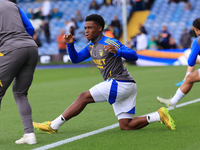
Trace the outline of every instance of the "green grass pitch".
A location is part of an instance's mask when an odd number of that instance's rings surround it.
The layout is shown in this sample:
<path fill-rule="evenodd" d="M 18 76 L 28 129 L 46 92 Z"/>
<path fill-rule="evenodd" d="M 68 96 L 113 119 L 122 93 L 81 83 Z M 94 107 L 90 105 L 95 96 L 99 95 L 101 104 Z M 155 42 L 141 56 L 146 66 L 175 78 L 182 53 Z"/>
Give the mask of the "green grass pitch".
<path fill-rule="evenodd" d="M 128 150 L 132 149 L 139 150 L 193 150 L 200 149 L 199 147 L 200 135 L 199 137 L 200 129 L 199 122 L 200 118 L 199 113 L 200 102 L 199 102 L 172 110 L 170 110 L 170 114 L 175 121 L 176 127 L 175 131 L 168 130 L 168 128 L 158 122 L 153 123 L 142 129 L 133 131 L 121 131 L 119 127 L 94 135 L 78 140 L 51 149 L 54 150 L 113 150 Z M 44 69 L 39 69 L 35 71 L 33 83 L 29 91 L 28 97 L 32 107 L 33 120 L 36 122 L 41 122 L 54 119 L 60 115 L 77 97 L 79 93 L 86 91 L 93 86 L 103 80 L 98 69 L 94 67 L 88 68 Z M 0 150 L 30 150 L 49 144 L 86 133 L 117 123 L 118 121 L 114 114 L 112 107 L 108 102 L 93 104 L 89 104 L 82 113 L 64 124 L 59 130 L 57 134 L 48 134 L 35 130 L 38 144 L 34 145 L 17 145 L 13 142 L 23 136 L 23 129 L 19 114 L 12 93 L 12 88 L 10 87 L 7 91 L 5 96 L 2 101 L 0 120 Z M 164 106 L 156 101 L 156 96 L 160 96 L 167 98 L 174 95 L 177 89 L 175 83 L 180 82 L 184 77 L 187 66 L 171 66 L 147 67 L 127 66 L 128 70 L 136 80 L 138 90 L 136 108 L 136 116 L 144 115 L 155 111 Z M 195 83 L 192 89 L 179 103 L 182 103 L 199 98 L 199 83 Z M 197 65 L 196 69 L 200 67 Z"/>

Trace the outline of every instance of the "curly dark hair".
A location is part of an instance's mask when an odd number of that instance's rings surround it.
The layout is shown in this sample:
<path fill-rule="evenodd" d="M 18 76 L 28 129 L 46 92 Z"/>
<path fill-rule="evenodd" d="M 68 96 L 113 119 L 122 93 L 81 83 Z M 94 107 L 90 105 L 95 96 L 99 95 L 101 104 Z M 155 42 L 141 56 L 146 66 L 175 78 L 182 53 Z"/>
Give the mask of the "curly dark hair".
<path fill-rule="evenodd" d="M 200 18 L 198 18 L 193 21 L 193 26 L 200 30 Z"/>
<path fill-rule="evenodd" d="M 105 22 L 102 16 L 97 14 L 92 14 L 88 16 L 87 16 L 85 20 L 86 21 L 94 21 L 95 22 L 103 28 L 101 29 L 104 29 L 105 23 Z"/>

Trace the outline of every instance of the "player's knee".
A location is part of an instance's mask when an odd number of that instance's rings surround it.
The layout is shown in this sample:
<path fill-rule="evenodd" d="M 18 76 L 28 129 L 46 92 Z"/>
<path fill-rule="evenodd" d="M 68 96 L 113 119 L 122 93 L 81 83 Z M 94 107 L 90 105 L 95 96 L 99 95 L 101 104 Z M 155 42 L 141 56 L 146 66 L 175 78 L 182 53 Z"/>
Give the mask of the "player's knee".
<path fill-rule="evenodd" d="M 22 97 L 27 96 L 27 93 L 23 92 L 19 92 L 13 91 L 14 98 L 15 97 Z"/>
<path fill-rule="evenodd" d="M 86 95 L 85 92 L 83 92 L 79 94 L 78 97 L 80 99 L 85 99 Z"/>
<path fill-rule="evenodd" d="M 189 82 L 189 83 L 193 81 L 194 77 L 194 75 L 192 74 L 190 74 L 186 77 L 185 82 Z"/>
<path fill-rule="evenodd" d="M 127 126 L 123 125 L 120 125 L 120 129 L 123 130 L 128 130 Z"/>
<path fill-rule="evenodd" d="M 122 130 L 124 130 L 126 129 L 122 126 L 120 126 L 121 131 Z"/>
<path fill-rule="evenodd" d="M 187 80 L 188 78 L 189 80 L 192 78 L 192 74 L 190 74 L 187 76 Z"/>
<path fill-rule="evenodd" d="M 14 95 L 27 95 L 28 94 L 26 89 L 22 90 L 17 89 L 16 85 L 15 87 L 14 85 L 12 89 Z"/>
<path fill-rule="evenodd" d="M 129 128 L 127 123 L 123 122 L 124 123 L 120 122 L 119 121 L 119 126 L 121 130 L 128 130 L 128 128 Z"/>

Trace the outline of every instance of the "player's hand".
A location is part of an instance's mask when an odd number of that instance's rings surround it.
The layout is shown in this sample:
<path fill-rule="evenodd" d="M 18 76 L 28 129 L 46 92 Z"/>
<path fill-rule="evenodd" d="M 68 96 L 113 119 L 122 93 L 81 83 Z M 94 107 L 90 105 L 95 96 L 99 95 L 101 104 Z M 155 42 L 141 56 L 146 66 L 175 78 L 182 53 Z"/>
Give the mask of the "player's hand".
<path fill-rule="evenodd" d="M 71 44 L 74 42 L 74 36 L 71 35 L 73 34 L 67 34 L 63 35 L 63 37 L 64 38 L 66 43 Z"/>
<path fill-rule="evenodd" d="M 112 52 L 110 53 L 116 54 L 117 52 L 117 50 L 115 46 L 111 45 L 108 45 L 104 46 L 105 51 Z"/>

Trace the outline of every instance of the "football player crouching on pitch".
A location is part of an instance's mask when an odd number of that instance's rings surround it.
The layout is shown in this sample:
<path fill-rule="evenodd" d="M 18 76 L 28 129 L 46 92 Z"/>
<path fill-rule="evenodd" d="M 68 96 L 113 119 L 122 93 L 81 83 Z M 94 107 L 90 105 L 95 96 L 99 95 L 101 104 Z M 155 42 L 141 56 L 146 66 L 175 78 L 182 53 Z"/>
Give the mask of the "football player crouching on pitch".
<path fill-rule="evenodd" d="M 133 130 L 142 128 L 146 126 L 150 123 L 158 121 L 162 122 L 171 130 L 175 129 L 174 121 L 169 114 L 166 108 L 162 107 L 157 111 L 147 116 L 135 117 L 134 119 L 137 90 L 136 82 L 127 69 L 123 67 L 122 57 L 128 60 L 135 61 L 139 58 L 138 57 L 135 51 L 126 47 L 117 40 L 116 39 L 107 37 L 102 34 L 105 24 L 104 20 L 101 16 L 96 14 L 93 14 L 86 17 L 85 22 L 85 34 L 86 38 L 90 41 L 85 48 L 84 48 L 79 52 L 76 51 L 74 45 L 74 37 L 70 34 L 63 35 L 68 48 L 69 55 L 73 63 L 78 63 L 83 61 L 91 57 L 93 61 L 99 69 L 104 79 L 104 81 L 92 87 L 92 88 L 85 92 L 80 93 L 77 99 L 59 116 L 55 120 L 51 121 L 47 121 L 42 123 L 37 123 L 33 122 L 34 127 L 42 131 L 49 133 L 56 133 L 61 125 L 70 119 L 74 117 L 83 111 L 87 104 L 92 103 L 103 102 L 108 101 L 112 106 L 114 110 L 115 114 L 118 119 L 120 128 L 122 130 Z"/>

